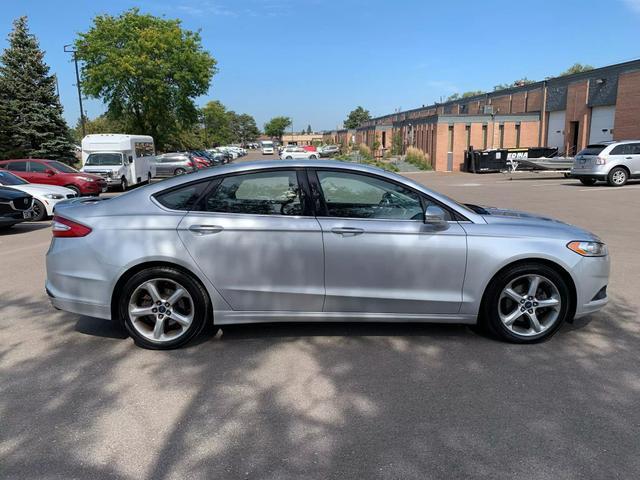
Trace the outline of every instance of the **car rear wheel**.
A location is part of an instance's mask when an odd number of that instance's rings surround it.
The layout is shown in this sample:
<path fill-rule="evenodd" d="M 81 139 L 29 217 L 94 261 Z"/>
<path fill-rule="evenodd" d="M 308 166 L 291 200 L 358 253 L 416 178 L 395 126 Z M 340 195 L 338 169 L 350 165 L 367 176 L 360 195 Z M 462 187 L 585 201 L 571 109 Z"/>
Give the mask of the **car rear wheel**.
<path fill-rule="evenodd" d="M 311 154 L 310 159 L 315 159 L 313 160 L 317 159 L 317 156 L 316 155 L 312 155 Z"/>
<path fill-rule="evenodd" d="M 628 179 L 628 173 L 624 168 L 620 167 L 615 167 L 610 171 L 607 179 L 610 186 L 614 186 L 618 187 L 626 184 Z"/>
<path fill-rule="evenodd" d="M 286 156 L 285 159 L 290 160 L 293 158 L 290 156 Z"/>
<path fill-rule="evenodd" d="M 513 266 L 498 274 L 492 281 L 487 289 L 482 306 L 481 321 L 491 333 L 503 340 L 513 343 L 534 343 L 550 338 L 568 317 L 570 310 L 570 293 L 566 281 L 554 269 L 542 264 L 531 263 Z"/>
<path fill-rule="evenodd" d="M 142 271 L 134 275 L 125 283 L 120 298 L 119 311 L 120 317 L 124 322 L 125 328 L 138 346 L 151 349 L 170 349 L 183 346 L 203 331 L 209 313 L 208 298 L 203 287 L 190 276 L 172 268 L 166 267 L 154 267 Z"/>
<path fill-rule="evenodd" d="M 177 176 L 182 175 L 186 173 L 186 170 L 182 168 L 178 168 L 174 171 L 174 175 Z"/>
<path fill-rule="evenodd" d="M 593 178 L 580 178 L 580 182 L 584 185 L 588 186 L 592 186 L 596 184 L 597 180 Z"/>
<path fill-rule="evenodd" d="M 46 208 L 42 202 L 36 199 L 34 199 L 33 207 L 34 217 L 31 219 L 34 221 L 41 221 L 47 218 L 47 213 Z"/>

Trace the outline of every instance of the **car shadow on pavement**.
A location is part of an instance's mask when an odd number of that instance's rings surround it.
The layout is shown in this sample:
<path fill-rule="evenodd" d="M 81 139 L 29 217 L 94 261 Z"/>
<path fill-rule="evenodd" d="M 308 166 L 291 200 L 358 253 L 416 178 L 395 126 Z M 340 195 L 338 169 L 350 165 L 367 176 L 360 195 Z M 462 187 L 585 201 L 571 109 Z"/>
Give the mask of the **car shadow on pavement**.
<path fill-rule="evenodd" d="M 118 322 L 91 317 L 81 316 L 75 324 L 75 331 L 87 335 L 106 338 L 121 339 L 125 339 L 129 336 L 127 333 Z"/>
<path fill-rule="evenodd" d="M 51 227 L 51 221 L 43 221 L 41 222 L 26 222 L 14 225 L 13 227 L 0 229 L 0 236 L 8 236 L 22 234 Z"/>

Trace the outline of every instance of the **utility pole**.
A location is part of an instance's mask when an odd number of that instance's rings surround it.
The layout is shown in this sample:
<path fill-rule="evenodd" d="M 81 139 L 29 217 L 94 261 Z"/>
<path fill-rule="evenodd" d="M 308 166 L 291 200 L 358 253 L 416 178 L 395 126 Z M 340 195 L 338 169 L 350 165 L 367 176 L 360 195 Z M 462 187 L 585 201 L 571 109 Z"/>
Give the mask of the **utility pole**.
<path fill-rule="evenodd" d="M 86 134 L 85 123 L 85 118 L 82 101 L 81 86 L 80 81 L 78 64 L 77 55 L 77 50 L 73 49 L 73 44 L 64 45 L 64 51 L 73 54 L 73 60 L 75 65 L 76 83 L 77 88 L 80 111 L 80 117 L 81 123 L 82 133 L 83 139 Z"/>

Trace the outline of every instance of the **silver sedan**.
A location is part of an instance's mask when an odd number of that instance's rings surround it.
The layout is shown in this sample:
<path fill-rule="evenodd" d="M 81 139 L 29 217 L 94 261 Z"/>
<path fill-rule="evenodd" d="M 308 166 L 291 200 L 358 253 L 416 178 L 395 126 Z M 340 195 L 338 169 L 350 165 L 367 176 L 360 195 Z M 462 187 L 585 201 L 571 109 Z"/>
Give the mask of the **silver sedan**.
<path fill-rule="evenodd" d="M 54 306 L 67 311 L 121 322 L 139 346 L 162 349 L 179 347 L 198 335 L 210 321 L 218 325 L 252 322 L 333 321 L 432 322 L 480 325 L 493 335 L 510 342 L 527 343 L 547 339 L 567 320 L 599 310 L 606 304 L 609 263 L 607 248 L 595 234 L 561 222 L 524 213 L 462 204 L 399 175 L 356 164 L 317 160 L 300 160 L 235 164 L 171 179 L 107 199 L 78 199 L 58 204 L 53 224 L 53 239 L 47 255 L 47 292 Z"/>

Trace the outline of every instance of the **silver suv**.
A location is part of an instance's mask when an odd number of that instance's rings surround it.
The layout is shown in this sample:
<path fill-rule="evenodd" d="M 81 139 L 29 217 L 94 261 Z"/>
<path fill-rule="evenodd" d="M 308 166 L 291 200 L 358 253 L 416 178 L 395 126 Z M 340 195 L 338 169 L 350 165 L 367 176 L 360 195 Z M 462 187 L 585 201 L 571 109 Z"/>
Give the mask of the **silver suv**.
<path fill-rule="evenodd" d="M 589 145 L 577 154 L 571 172 L 571 176 L 578 179 L 585 185 L 593 186 L 598 180 L 607 181 L 610 186 L 623 186 L 631 178 L 640 178 L 640 140 L 632 140 L 628 141 L 606 142 Z"/>

